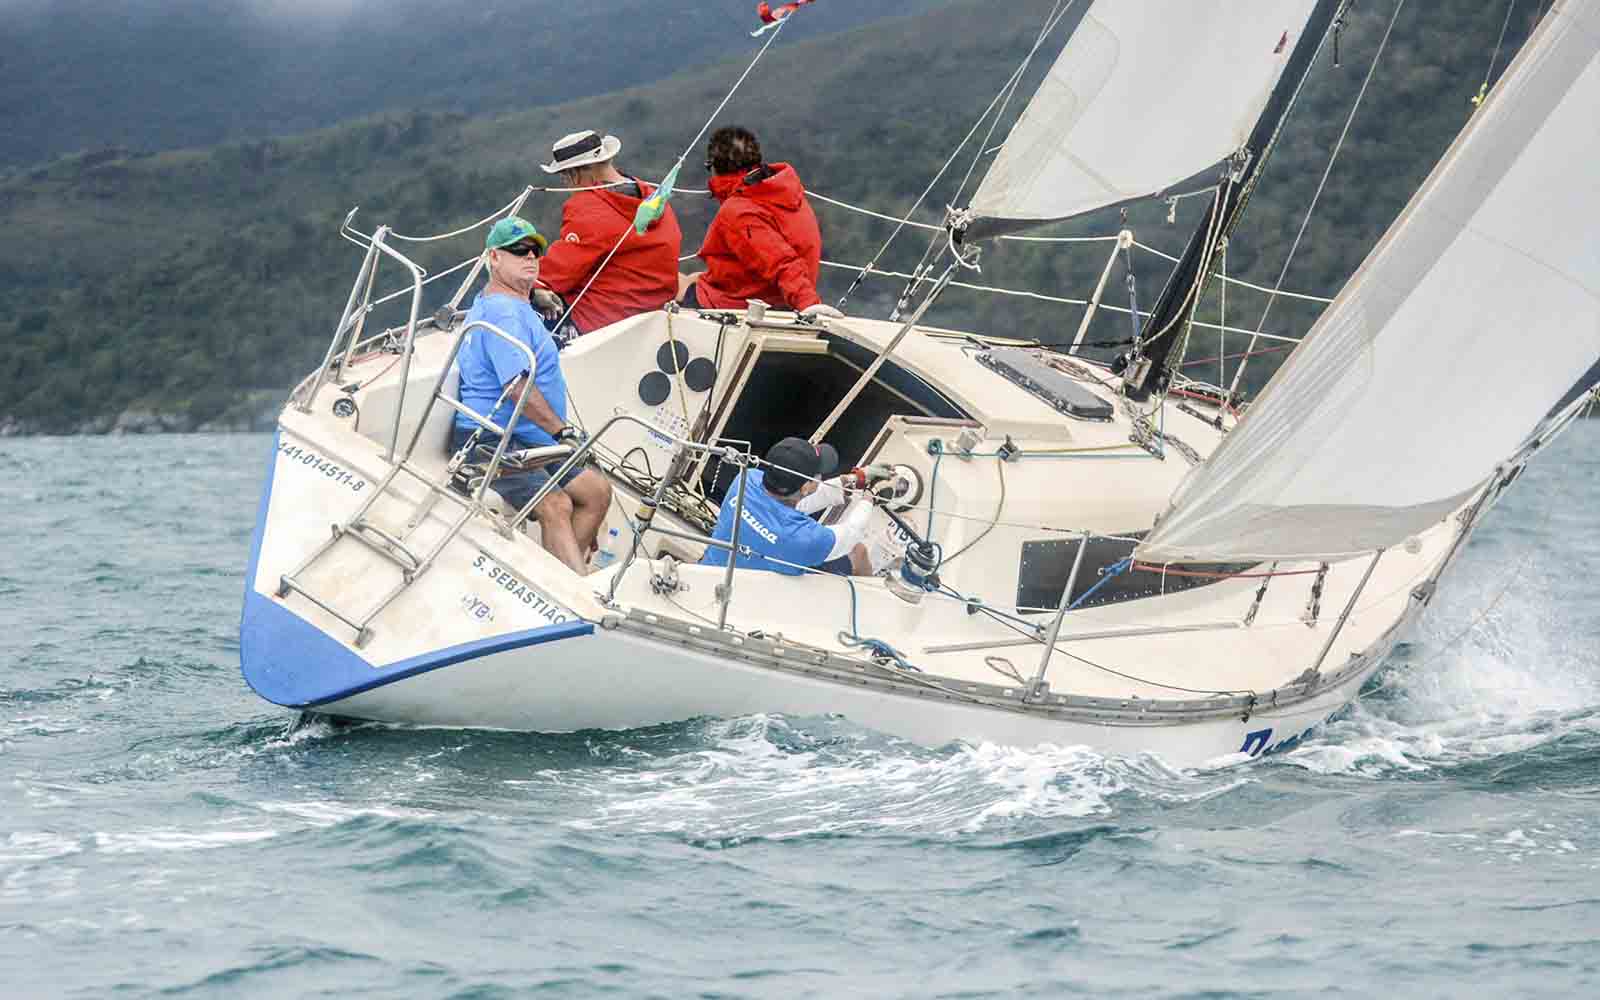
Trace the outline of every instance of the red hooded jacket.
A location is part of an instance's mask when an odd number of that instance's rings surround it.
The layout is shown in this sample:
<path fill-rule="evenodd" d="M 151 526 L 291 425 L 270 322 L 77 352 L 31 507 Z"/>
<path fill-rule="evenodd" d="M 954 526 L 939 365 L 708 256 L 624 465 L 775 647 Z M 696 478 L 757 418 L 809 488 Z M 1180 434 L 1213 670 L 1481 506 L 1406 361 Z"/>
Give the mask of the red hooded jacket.
<path fill-rule="evenodd" d="M 640 180 L 641 199 L 614 189 L 577 191 L 564 204 L 560 239 L 553 242 L 541 263 L 538 284 L 558 293 L 571 304 L 626 230 L 627 236 L 573 311 L 572 322 L 581 332 L 590 332 L 622 319 L 657 309 L 677 295 L 678 258 L 681 251 L 682 233 L 670 203 L 661 217 L 650 223 L 643 235 L 630 232 L 640 202 L 654 191 L 654 187 Z"/>
<path fill-rule="evenodd" d="M 710 178 L 710 190 L 722 203 L 697 254 L 708 268 L 696 281 L 696 298 L 701 305 L 712 309 L 744 308 L 747 299 L 758 298 L 777 308 L 803 310 L 821 301 L 816 289 L 822 246 L 819 226 L 797 174 L 788 163 L 771 164 L 772 175 L 753 183 L 745 183 L 746 172 L 715 175 Z"/>

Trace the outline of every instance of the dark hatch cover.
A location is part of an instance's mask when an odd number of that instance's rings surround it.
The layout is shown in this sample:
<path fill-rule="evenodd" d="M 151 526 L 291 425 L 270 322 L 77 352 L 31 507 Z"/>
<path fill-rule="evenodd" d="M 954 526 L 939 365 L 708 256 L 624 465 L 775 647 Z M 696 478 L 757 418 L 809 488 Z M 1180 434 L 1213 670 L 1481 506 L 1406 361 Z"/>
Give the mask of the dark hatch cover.
<path fill-rule="evenodd" d="M 976 354 L 978 361 L 1066 415 L 1082 420 L 1110 421 L 1114 412 L 1112 403 L 1102 399 L 1065 374 L 1040 361 L 1031 351 L 1021 348 L 997 348 Z"/>

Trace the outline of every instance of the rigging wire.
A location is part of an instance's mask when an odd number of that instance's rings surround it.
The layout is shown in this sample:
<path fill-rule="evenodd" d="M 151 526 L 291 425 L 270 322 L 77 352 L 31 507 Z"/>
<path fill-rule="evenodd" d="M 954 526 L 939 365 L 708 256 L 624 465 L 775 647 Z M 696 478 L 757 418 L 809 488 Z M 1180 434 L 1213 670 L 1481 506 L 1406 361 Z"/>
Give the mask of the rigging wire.
<path fill-rule="evenodd" d="M 409 242 L 418 243 L 434 242 L 460 236 L 489 224 L 506 214 L 516 205 L 535 190 L 531 185 L 515 198 L 488 216 L 469 225 L 450 232 L 428 236 L 409 236 L 391 232 L 387 234 L 388 238 Z"/>
<path fill-rule="evenodd" d="M 785 17 L 778 21 L 757 53 L 679 156 L 666 176 L 670 176 L 682 166 L 702 138 L 782 32 L 791 18 Z M 622 234 L 553 327 L 557 330 L 568 321 L 573 311 L 633 231 L 633 226 L 626 226 Z"/>
<path fill-rule="evenodd" d="M 1049 295 L 1034 292 L 952 280 L 948 285 L 975 291 L 1075 306 L 1088 306 L 1088 300 Z M 1204 329 L 1223 330 L 1229 333 L 1254 336 L 1264 339 L 1298 344 L 1302 338 L 1267 333 L 1238 327 L 1221 327 L 1215 324 L 1194 321 L 1193 326 Z M 875 277 L 898 278 L 910 278 L 909 273 L 874 269 L 871 273 Z M 858 266 L 821 259 L 820 264 L 825 267 L 857 271 Z M 1126 314 L 1130 312 L 1130 308 L 1102 302 L 1099 309 Z M 1140 310 L 1139 315 L 1146 318 L 1151 314 L 1145 310 Z"/>
<path fill-rule="evenodd" d="M 1254 356 L 1286 352 L 1293 349 L 1292 345 L 1269 348 L 1263 348 L 1255 350 L 1182 361 L 1180 368 L 1230 360 L 1235 360 Z"/>
<path fill-rule="evenodd" d="M 893 231 L 868 264 L 864 266 L 836 305 L 841 309 L 859 284 L 876 265 L 883 255 L 931 192 L 1005 94 L 1023 74 L 1028 64 L 1045 39 L 1077 1 L 1071 0 L 1041 32 L 1033 46 L 965 136 L 919 196 Z"/>
<path fill-rule="evenodd" d="M 1504 42 L 1511 17 L 1516 5 L 1516 0 L 1509 0 L 1505 16 L 1482 82 L 1479 89 L 1470 101 L 1474 108 L 1480 107 L 1487 95 L 1493 74 L 1494 68 Z"/>
<path fill-rule="evenodd" d="M 1272 289 L 1237 278 L 1228 277 L 1222 279 L 1229 284 L 1251 289 L 1266 294 L 1276 294 L 1281 297 L 1300 299 L 1329 305 L 1334 299 L 1330 297 L 1285 291 L 1281 289 Z M 1136 240 L 1132 244 L 1138 248 L 1172 263 L 1179 263 L 1179 258 Z M 1115 239 L 1115 237 L 1102 237 L 1096 239 Z"/>
<path fill-rule="evenodd" d="M 1405 0 L 1398 0 L 1361 86 L 1333 149 L 1318 185 L 1308 207 L 1264 309 L 1261 318 L 1256 325 L 1258 329 L 1264 327 L 1300 244 L 1304 236 L 1361 104 L 1374 76 L 1393 29 L 1405 4 Z M 1237 392 L 1248 365 L 1247 357 L 1239 364 L 1229 388 L 1229 396 Z M 1246 350 L 1255 350 L 1255 338 L 1253 337 Z"/>
<path fill-rule="evenodd" d="M 1118 677 L 1157 688 L 1194 694 L 1232 696 L 1243 695 L 1253 697 L 1257 694 L 1253 689 L 1196 689 L 1152 680 L 1115 669 L 1070 652 L 1057 643 L 1054 647 L 1054 651 L 1093 668 Z M 1000 620 L 1000 624 L 1019 634 L 1044 644 L 1033 629 L 1024 629 Z"/>
<path fill-rule="evenodd" d="M 992 118 L 988 129 L 950 201 L 951 205 L 960 205 L 966 188 L 978 164 L 986 154 L 986 149 L 1018 88 L 1028 65 L 1042 42 L 1053 26 L 1063 0 L 1055 0 L 1038 37 L 1023 62 L 1004 89 L 1004 99 Z M 931 273 L 930 260 L 939 241 L 937 233 L 930 240 L 919 263 L 912 271 L 915 276 L 907 284 L 889 318 L 897 321 L 922 284 Z M 951 248 L 956 259 L 961 261 L 961 257 L 952 244 Z M 953 233 L 946 237 L 953 240 Z M 1003 144 L 995 149 L 1003 148 Z"/>
<path fill-rule="evenodd" d="M 1504 587 L 1489 604 L 1484 607 L 1465 628 L 1460 630 L 1429 656 L 1415 665 L 1414 669 L 1420 669 L 1437 661 L 1450 651 L 1483 623 L 1520 580 L 1521 576 L 1533 561 L 1536 551 L 1530 548 L 1507 581 Z M 1534 534 L 1542 534 L 1547 528 L 1556 505 L 1547 503 L 1544 516 Z M 1583 418 L 1592 418 L 1600 401 L 1600 395 L 1594 395 L 1586 409 Z"/>
<path fill-rule="evenodd" d="M 1004 454 L 996 456 L 997 464 L 996 466 L 999 484 L 999 499 L 993 516 L 986 527 L 974 538 L 954 553 L 941 559 L 941 566 L 947 565 L 976 546 L 980 542 L 995 528 L 1004 509 L 1006 498 L 1005 464 L 1008 458 Z M 929 515 L 930 525 L 933 513 L 930 501 Z"/>

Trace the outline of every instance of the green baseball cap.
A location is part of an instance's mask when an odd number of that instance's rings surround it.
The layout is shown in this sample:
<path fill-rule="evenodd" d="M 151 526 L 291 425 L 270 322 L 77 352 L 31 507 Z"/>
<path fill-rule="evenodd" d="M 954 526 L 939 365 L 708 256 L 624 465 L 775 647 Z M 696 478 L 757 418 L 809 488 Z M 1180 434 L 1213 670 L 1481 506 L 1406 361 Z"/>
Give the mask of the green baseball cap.
<path fill-rule="evenodd" d="M 484 247 L 489 250 L 497 249 L 513 245 L 526 239 L 531 239 L 539 245 L 541 252 L 548 248 L 548 240 L 540 234 L 532 224 L 518 216 L 509 216 L 496 222 L 487 235 Z"/>

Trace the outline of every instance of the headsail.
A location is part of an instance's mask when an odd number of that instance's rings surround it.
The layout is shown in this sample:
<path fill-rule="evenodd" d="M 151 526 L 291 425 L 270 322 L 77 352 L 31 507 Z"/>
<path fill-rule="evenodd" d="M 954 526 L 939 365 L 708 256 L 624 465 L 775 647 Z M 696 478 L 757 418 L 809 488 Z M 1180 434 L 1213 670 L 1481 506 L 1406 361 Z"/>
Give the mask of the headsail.
<path fill-rule="evenodd" d="M 973 199 L 969 235 L 973 238 L 1059 219 L 1157 193 L 1228 159 L 1246 143 L 1304 31 L 1318 0 L 1119 0 L 1097 4 L 1085 15 L 1004 144 Z"/>
<path fill-rule="evenodd" d="M 1177 493 L 1172 507 L 1139 549 L 1139 558 L 1155 561 L 1334 559 L 1393 545 L 1448 516 L 1533 435 L 1584 372 L 1593 373 L 1600 349 L 1600 185 L 1573 167 L 1600 159 L 1600 0 L 1568 0 L 1554 6 L 1468 126 L 1235 432 Z"/>

